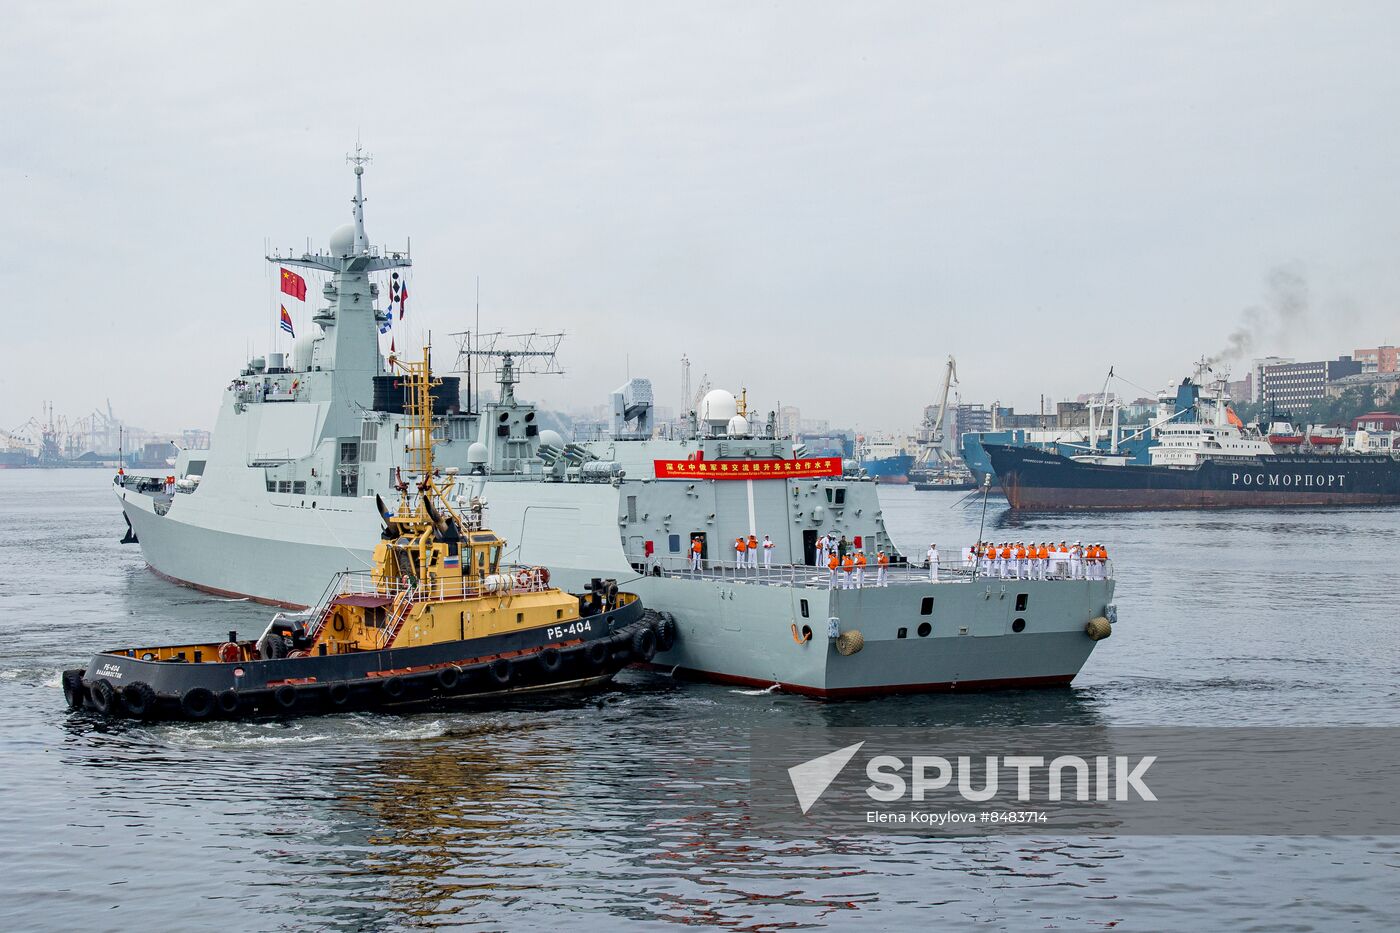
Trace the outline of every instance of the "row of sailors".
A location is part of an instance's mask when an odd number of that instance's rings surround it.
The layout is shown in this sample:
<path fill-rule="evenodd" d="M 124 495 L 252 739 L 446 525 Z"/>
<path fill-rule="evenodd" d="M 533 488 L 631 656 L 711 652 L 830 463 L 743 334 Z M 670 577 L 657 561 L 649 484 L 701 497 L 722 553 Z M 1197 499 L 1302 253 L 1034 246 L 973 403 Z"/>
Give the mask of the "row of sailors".
<path fill-rule="evenodd" d="M 1029 544 L 1021 543 L 979 543 L 965 549 L 963 556 L 964 567 L 982 576 L 1010 579 L 1031 579 L 1044 580 L 1051 577 L 1073 579 L 1101 580 L 1106 578 L 1108 557 L 1106 549 L 1100 542 L 1085 545 L 1078 541 L 1070 545 L 1063 541 L 1057 545 L 1047 542 Z"/>
<path fill-rule="evenodd" d="M 737 537 L 734 544 L 736 570 L 750 569 L 755 570 L 759 568 L 759 554 L 761 550 L 764 569 L 771 568 L 773 551 L 775 546 L 769 535 L 765 534 L 761 543 L 755 534 L 750 534 L 747 538 Z M 701 536 L 697 535 L 692 538 L 690 558 L 690 570 L 701 571 L 704 543 Z"/>

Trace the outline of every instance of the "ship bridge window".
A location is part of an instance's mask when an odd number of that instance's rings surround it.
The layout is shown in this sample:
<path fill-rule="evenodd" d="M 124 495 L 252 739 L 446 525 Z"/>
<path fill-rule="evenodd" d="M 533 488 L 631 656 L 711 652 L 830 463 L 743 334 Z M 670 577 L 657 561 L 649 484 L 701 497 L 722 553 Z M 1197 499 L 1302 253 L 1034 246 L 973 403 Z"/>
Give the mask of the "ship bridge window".
<path fill-rule="evenodd" d="M 836 505 L 844 505 L 846 489 L 840 486 L 834 487 L 828 486 L 825 491 L 828 503 Z"/>

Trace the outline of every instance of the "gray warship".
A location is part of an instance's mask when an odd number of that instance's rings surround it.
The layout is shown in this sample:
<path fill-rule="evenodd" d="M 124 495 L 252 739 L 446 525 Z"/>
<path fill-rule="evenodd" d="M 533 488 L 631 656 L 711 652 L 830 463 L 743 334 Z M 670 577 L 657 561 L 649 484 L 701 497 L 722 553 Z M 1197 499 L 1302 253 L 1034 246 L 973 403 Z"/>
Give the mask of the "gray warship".
<path fill-rule="evenodd" d="M 604 437 L 568 440 L 541 425 L 541 412 L 514 392 L 532 348 L 489 349 L 464 338 L 456 368 L 492 369 L 500 391 L 488 401 L 448 374 L 434 390 L 436 461 L 488 513 L 490 522 L 514 547 L 513 562 L 549 566 L 562 588 L 581 590 L 596 578 L 612 578 L 676 621 L 676 644 L 653 659 L 653 667 L 684 676 L 829 698 L 945 690 L 1066 685 L 1075 677 L 1114 619 L 1113 579 L 1008 580 L 983 576 L 960 559 L 940 561 L 936 571 L 906 557 L 886 531 L 876 483 L 851 461 L 807 456 L 801 443 L 778 435 L 774 417 L 753 419 L 732 393 L 711 390 L 680 427 L 656 425 L 650 382 L 634 378 L 612 395 L 612 428 Z M 351 221 L 331 233 L 328 250 L 267 258 L 278 266 L 327 274 L 313 333 L 297 338 L 290 351 L 251 359 L 225 390 L 209 450 L 181 450 L 172 475 L 119 475 L 114 491 L 150 569 L 168 579 L 227 597 L 245 597 L 294 609 L 315 605 L 328 578 L 367 567 L 384 522 L 376 500 L 391 501 L 411 482 L 403 395 L 380 347 L 387 312 L 379 308 L 380 278 L 411 265 L 409 253 L 371 247 L 364 228 L 363 158 L 355 155 Z M 843 536 L 868 559 L 862 587 L 845 588 L 819 560 L 826 534 Z M 770 542 L 752 566 L 739 567 L 734 542 L 752 537 Z M 882 548 L 891 562 L 878 586 L 877 555 Z"/>

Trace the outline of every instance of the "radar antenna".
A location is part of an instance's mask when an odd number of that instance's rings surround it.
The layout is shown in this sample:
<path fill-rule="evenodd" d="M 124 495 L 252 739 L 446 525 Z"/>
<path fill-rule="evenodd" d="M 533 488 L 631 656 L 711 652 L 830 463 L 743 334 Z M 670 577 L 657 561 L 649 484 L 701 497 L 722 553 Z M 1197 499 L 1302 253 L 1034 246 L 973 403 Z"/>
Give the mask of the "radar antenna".
<path fill-rule="evenodd" d="M 465 331 L 451 334 L 458 339 L 459 350 L 456 371 L 467 373 L 469 389 L 468 413 L 476 413 L 479 402 L 479 386 L 476 392 L 478 399 L 471 398 L 471 384 L 473 372 L 479 375 L 482 370 L 494 372 L 501 389 L 500 400 L 502 404 L 514 404 L 514 385 L 518 383 L 520 374 L 563 375 L 557 357 L 557 350 L 564 337 L 563 333 L 542 334 L 535 332 L 516 334 L 497 332 L 484 334 Z M 494 365 L 483 361 L 499 361 Z"/>

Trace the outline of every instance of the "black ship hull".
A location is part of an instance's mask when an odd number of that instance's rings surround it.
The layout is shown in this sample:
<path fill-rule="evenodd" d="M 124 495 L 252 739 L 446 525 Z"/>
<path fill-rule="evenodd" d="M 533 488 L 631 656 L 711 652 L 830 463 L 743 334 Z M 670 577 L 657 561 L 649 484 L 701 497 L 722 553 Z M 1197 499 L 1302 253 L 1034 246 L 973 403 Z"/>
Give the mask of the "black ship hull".
<path fill-rule="evenodd" d="M 1004 445 L 986 445 L 987 453 L 1012 509 L 1029 511 L 1096 510 L 1212 509 L 1319 506 L 1400 505 L 1400 461 L 1386 454 L 1273 455 L 1237 460 L 1214 460 L 1189 468 L 1084 463 L 1044 451 Z"/>
<path fill-rule="evenodd" d="M 98 653 L 86 668 L 66 671 L 62 680 L 70 709 L 86 709 L 106 716 L 146 719 L 238 719 L 313 714 L 416 705 L 438 701 L 530 691 L 569 690 L 603 683 L 629 664 L 647 661 L 669 633 L 637 600 L 610 611 L 569 623 L 567 632 L 546 628 L 420 646 L 339 654 L 216 663 L 185 663 L 144 659 L 121 652 Z"/>

